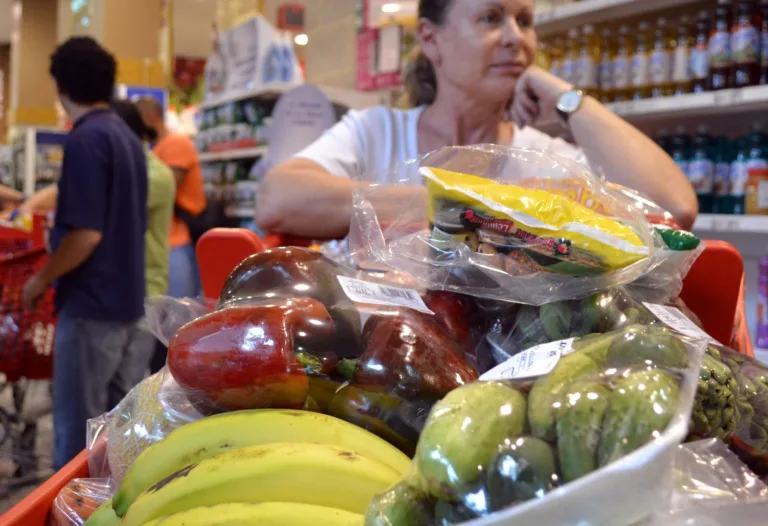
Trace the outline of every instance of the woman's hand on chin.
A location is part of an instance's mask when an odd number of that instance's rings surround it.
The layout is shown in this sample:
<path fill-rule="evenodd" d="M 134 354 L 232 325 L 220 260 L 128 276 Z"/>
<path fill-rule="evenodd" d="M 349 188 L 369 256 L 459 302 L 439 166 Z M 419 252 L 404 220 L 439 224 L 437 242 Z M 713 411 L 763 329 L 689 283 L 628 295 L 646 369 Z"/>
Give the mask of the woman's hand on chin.
<path fill-rule="evenodd" d="M 573 89 L 572 85 L 567 82 L 536 66 L 532 66 L 526 69 L 516 84 L 514 96 L 508 109 L 506 117 L 514 122 L 521 128 L 532 124 L 539 119 L 548 120 L 553 120 L 557 119 L 556 105 L 561 95 L 567 91 Z"/>

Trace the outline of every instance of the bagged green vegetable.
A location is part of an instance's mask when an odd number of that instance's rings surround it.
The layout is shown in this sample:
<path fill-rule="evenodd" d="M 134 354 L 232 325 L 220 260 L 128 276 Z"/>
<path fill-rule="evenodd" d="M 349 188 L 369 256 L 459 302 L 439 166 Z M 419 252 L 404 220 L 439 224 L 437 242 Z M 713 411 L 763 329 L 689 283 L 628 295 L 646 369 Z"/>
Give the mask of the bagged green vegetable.
<path fill-rule="evenodd" d="M 480 381 L 454 390 L 432 408 L 418 443 L 410 472 L 399 484 L 373 501 L 366 517 L 367 526 L 413 526 L 425 524 L 455 524 L 485 516 L 484 524 L 602 524 L 629 525 L 643 519 L 653 509 L 678 444 L 685 438 L 704 346 L 703 342 L 679 336 L 663 326 L 631 325 L 618 331 L 563 340 L 526 349 L 482 375 Z"/>

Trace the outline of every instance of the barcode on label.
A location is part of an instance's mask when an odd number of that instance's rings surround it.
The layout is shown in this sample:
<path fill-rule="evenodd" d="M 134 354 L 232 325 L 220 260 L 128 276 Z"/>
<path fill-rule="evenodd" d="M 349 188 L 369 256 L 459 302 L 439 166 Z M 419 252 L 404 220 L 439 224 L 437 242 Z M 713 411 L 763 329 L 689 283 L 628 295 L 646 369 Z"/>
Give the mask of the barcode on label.
<path fill-rule="evenodd" d="M 338 279 L 346 295 L 354 302 L 381 305 L 403 307 L 409 308 L 430 314 L 434 314 L 426 305 L 417 291 L 410 289 L 382 285 L 339 275 Z"/>
<path fill-rule="evenodd" d="M 405 299 L 411 301 L 416 301 L 418 297 L 413 291 L 405 289 L 401 289 L 383 286 L 379 286 L 379 290 L 383 296 L 387 296 L 393 298 L 400 298 Z"/>

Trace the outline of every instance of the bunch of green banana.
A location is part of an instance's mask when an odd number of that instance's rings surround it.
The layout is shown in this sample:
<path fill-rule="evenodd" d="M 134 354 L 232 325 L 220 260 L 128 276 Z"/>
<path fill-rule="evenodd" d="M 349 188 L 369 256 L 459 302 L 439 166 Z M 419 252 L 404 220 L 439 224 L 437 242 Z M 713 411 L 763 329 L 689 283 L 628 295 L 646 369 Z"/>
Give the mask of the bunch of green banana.
<path fill-rule="evenodd" d="M 168 524 L 187 524 L 184 512 L 202 507 L 216 508 L 221 505 L 250 504 L 255 506 L 226 508 L 233 519 L 222 524 L 240 524 L 241 517 L 258 524 L 257 517 L 275 516 L 274 507 L 260 505 L 266 503 L 288 506 L 299 504 L 312 505 L 301 516 L 319 515 L 322 510 L 329 509 L 333 512 L 323 513 L 329 524 L 362 524 L 362 514 L 371 498 L 392 485 L 410 466 L 410 459 L 384 440 L 358 427 L 328 415 L 297 410 L 266 409 L 232 412 L 205 418 L 181 427 L 143 452 L 129 470 L 111 505 L 100 508 L 86 524 L 92 526 L 115 524 L 139 525 L 156 520 L 169 520 Z M 162 518 L 174 514 L 182 514 L 178 521 Z M 265 517 L 264 524 L 293 524 L 288 522 L 271 522 Z M 295 524 L 307 522 L 297 518 Z"/>

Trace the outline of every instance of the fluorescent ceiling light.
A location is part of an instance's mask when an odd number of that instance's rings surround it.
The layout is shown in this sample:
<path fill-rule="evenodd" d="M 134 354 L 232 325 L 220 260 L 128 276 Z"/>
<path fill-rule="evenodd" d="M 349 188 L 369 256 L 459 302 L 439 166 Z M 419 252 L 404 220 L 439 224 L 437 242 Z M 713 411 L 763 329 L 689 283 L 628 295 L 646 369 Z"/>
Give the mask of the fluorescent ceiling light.
<path fill-rule="evenodd" d="M 295 44 L 300 46 L 304 46 L 307 45 L 308 41 L 308 37 L 306 34 L 300 33 L 302 34 L 297 34 L 294 39 Z"/>
<path fill-rule="evenodd" d="M 384 13 L 395 13 L 400 11 L 401 7 L 399 3 L 389 3 L 382 5 L 382 8 L 381 8 Z"/>

